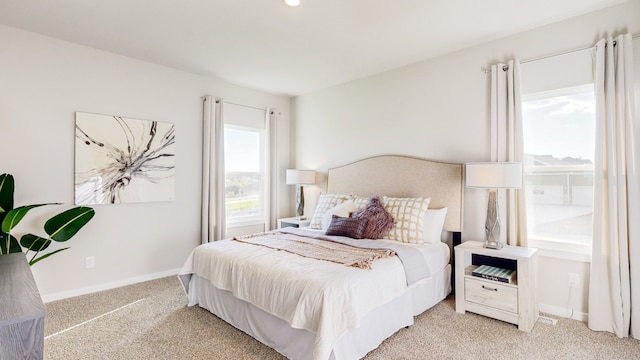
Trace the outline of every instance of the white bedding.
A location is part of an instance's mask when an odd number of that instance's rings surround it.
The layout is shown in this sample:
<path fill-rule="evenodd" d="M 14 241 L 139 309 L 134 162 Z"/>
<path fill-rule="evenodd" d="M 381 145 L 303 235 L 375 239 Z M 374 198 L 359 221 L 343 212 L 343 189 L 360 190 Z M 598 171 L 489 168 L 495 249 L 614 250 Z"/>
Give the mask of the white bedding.
<path fill-rule="evenodd" d="M 427 243 L 418 244 L 408 243 L 402 243 L 402 245 L 413 248 L 421 252 L 425 258 L 429 270 L 429 274 L 436 274 L 448 264 L 450 259 L 450 251 L 448 245 L 439 241 L 438 243 Z M 395 240 L 377 239 L 376 242 L 396 245 L 399 243 Z M 305 228 L 306 231 L 310 231 L 319 234 L 324 234 L 323 230 L 316 230 Z"/>
<path fill-rule="evenodd" d="M 180 273 L 181 275 L 196 274 L 206 279 L 216 288 L 229 291 L 237 298 L 248 302 L 290 324 L 292 328 L 304 329 L 316 334 L 313 352 L 315 359 L 328 359 L 335 343 L 339 337 L 360 325 L 360 321 L 367 313 L 401 295 L 407 288 L 404 270 L 398 257 L 377 260 L 373 263 L 372 270 L 359 269 L 325 261 L 320 261 L 273 249 L 229 240 L 224 240 L 199 246 L 191 254 Z M 448 263 L 449 248 L 444 244 L 408 245 L 418 249 L 424 254 L 433 273 L 438 271 Z"/>

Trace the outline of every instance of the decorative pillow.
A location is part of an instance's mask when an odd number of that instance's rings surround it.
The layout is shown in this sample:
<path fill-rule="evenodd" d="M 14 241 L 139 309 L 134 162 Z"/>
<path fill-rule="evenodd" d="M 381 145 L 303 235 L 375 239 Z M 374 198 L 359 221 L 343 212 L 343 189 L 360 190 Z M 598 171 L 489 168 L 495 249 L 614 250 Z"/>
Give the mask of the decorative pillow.
<path fill-rule="evenodd" d="M 355 204 L 353 200 L 348 200 L 328 210 L 323 214 L 322 225 L 322 229 L 325 230 L 328 228 L 332 220 L 333 215 L 340 217 L 350 217 L 352 213 L 356 210 Z"/>
<path fill-rule="evenodd" d="M 447 208 L 445 207 L 440 209 L 428 209 L 425 214 L 423 225 L 423 239 L 425 243 L 437 243 L 441 241 L 441 236 L 447 212 Z"/>
<path fill-rule="evenodd" d="M 424 217 L 429 205 L 430 198 L 397 198 L 385 196 L 383 201 L 385 209 L 389 212 L 395 221 L 395 225 L 386 238 L 408 243 L 423 243 L 423 229 Z"/>
<path fill-rule="evenodd" d="M 365 232 L 363 236 L 368 239 L 377 239 L 385 237 L 389 231 L 394 225 L 394 219 L 386 210 L 379 197 L 376 196 L 370 199 L 370 201 L 361 209 L 355 212 L 351 217 L 358 218 L 362 218 L 367 219 L 367 224 Z"/>
<path fill-rule="evenodd" d="M 333 214 L 331 222 L 325 234 L 328 235 L 343 236 L 352 238 L 357 239 L 362 239 L 364 234 L 367 223 L 367 219 L 363 218 L 359 218 L 339 217 Z"/>
<path fill-rule="evenodd" d="M 369 203 L 370 199 L 369 197 L 365 197 L 357 195 L 354 195 L 353 198 L 354 203 L 357 211 L 363 208 Z"/>
<path fill-rule="evenodd" d="M 324 213 L 330 209 L 343 202 L 350 199 L 350 195 L 332 194 L 321 194 L 318 200 L 315 211 L 312 218 L 310 222 L 309 228 L 314 229 L 322 229 L 322 221 Z"/>

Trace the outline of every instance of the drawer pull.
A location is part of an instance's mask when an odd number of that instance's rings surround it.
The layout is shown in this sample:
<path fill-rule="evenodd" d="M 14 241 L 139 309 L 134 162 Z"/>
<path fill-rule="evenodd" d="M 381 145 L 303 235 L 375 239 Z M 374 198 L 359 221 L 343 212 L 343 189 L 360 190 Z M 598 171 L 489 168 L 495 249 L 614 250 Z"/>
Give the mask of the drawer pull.
<path fill-rule="evenodd" d="M 496 288 L 491 287 L 483 285 L 482 284 L 482 288 L 486 290 L 494 291 L 498 291 L 498 289 Z"/>

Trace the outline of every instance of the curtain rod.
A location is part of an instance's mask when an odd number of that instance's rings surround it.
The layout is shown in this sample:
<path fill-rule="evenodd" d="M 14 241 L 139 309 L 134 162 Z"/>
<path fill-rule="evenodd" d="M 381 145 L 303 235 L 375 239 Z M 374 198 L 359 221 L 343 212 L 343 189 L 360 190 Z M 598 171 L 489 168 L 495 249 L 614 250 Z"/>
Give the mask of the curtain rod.
<path fill-rule="evenodd" d="M 548 55 L 540 56 L 520 61 L 520 64 L 524 64 L 530 62 L 541 60 L 554 57 L 573 53 L 586 50 L 595 48 L 595 45 L 587 46 L 570 50 L 563 51 L 555 53 Z M 631 35 L 632 41 L 640 40 L 640 34 Z M 484 67 L 480 69 L 486 74 L 490 73 L 492 69 Z M 503 66 L 503 71 L 508 70 L 508 65 Z"/>
<path fill-rule="evenodd" d="M 221 100 L 224 103 L 239 106 L 249 108 L 257 110 L 265 111 L 269 108 L 263 108 L 247 105 L 235 103 L 227 101 L 224 101 L 223 99 L 219 98 L 214 98 L 216 102 L 216 103 Z M 206 96 L 202 96 L 201 99 L 204 100 L 206 99 Z"/>
<path fill-rule="evenodd" d="M 265 111 L 268 109 L 264 108 L 261 108 L 253 106 L 241 104 L 231 102 L 222 100 L 224 101 L 222 102 L 224 103 L 239 106 L 253 109 L 258 110 Z"/>

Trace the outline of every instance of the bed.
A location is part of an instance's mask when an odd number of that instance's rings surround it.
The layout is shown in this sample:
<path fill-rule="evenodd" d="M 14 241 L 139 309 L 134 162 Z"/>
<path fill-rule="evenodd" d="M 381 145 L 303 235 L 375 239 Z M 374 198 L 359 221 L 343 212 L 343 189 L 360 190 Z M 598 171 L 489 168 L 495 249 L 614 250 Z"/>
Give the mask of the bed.
<path fill-rule="evenodd" d="M 437 209 L 447 209 L 438 227 L 438 239 L 423 243 L 381 239 L 371 240 L 325 235 L 326 223 L 319 229 L 282 229 L 255 237 L 262 245 L 250 243 L 252 237 L 237 240 L 229 239 L 199 246 L 190 255 L 179 275 L 188 298 L 188 306 L 199 305 L 290 359 L 360 359 L 398 330 L 413 325 L 413 318 L 446 298 L 452 288 L 452 246 L 459 241 L 462 228 L 463 168 L 461 164 L 444 163 L 403 156 L 376 156 L 328 170 L 326 198 L 337 196 L 362 200 L 381 195 L 386 200 L 427 199 L 429 212 L 444 214 Z M 340 242 L 337 246 L 360 246 L 377 251 L 393 251 L 399 256 L 387 256 L 368 263 L 369 270 L 320 260 L 268 247 L 282 238 L 310 241 Z M 420 224 L 420 238 L 427 235 L 427 215 L 419 214 L 425 222 L 424 228 Z M 337 209 L 342 202 L 335 203 L 330 209 Z M 333 217 L 329 224 L 333 227 L 337 219 Z M 318 214 L 322 212 L 319 203 L 316 209 Z"/>

